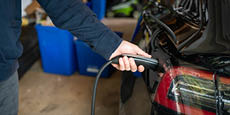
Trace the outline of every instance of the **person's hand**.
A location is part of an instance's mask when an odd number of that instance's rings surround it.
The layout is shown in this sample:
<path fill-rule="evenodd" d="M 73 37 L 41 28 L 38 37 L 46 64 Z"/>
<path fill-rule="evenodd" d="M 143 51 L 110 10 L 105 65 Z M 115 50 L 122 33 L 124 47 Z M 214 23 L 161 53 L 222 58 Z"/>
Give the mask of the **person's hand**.
<path fill-rule="evenodd" d="M 146 57 L 151 58 L 151 55 L 150 55 L 146 53 L 137 46 L 129 42 L 123 40 L 119 46 L 112 54 L 110 57 L 110 59 L 111 59 L 119 55 L 124 54 L 131 54 L 138 55 Z M 138 70 L 139 72 L 143 72 L 144 70 L 144 66 L 141 65 L 137 67 L 133 58 L 128 58 L 127 56 L 123 56 L 125 57 L 119 59 L 119 64 L 112 64 L 115 68 L 122 71 L 127 70 L 125 71 L 130 71 L 130 69 L 133 73 L 134 72 Z"/>

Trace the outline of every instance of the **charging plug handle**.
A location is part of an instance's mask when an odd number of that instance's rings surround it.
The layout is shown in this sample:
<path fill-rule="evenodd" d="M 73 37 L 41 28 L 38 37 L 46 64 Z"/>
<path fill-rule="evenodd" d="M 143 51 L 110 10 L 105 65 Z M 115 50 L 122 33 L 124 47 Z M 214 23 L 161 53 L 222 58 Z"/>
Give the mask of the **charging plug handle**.
<path fill-rule="evenodd" d="M 149 58 L 137 55 L 127 54 L 124 54 L 117 56 L 111 60 L 113 62 L 111 63 L 118 64 L 119 64 L 119 58 L 121 58 L 125 56 L 127 56 L 129 58 L 133 58 L 137 66 L 142 65 L 146 68 L 147 68 L 161 72 L 165 72 L 163 67 L 159 65 L 159 61 L 157 59 Z"/>
<path fill-rule="evenodd" d="M 137 66 L 142 65 L 146 68 L 151 68 L 149 69 L 155 70 L 160 72 L 164 72 L 164 68 L 160 66 L 159 67 L 159 63 L 158 60 L 150 58 L 148 58 L 141 56 L 127 54 L 123 54 L 118 56 L 117 56 L 111 60 L 109 61 L 104 65 L 103 66 L 99 71 L 96 77 L 96 78 L 93 90 L 92 102 L 91 107 L 91 115 L 95 115 L 95 107 L 96 93 L 98 82 L 101 74 L 106 67 L 112 63 L 117 64 L 119 64 L 119 58 L 126 56 L 129 58 L 133 58 Z"/>

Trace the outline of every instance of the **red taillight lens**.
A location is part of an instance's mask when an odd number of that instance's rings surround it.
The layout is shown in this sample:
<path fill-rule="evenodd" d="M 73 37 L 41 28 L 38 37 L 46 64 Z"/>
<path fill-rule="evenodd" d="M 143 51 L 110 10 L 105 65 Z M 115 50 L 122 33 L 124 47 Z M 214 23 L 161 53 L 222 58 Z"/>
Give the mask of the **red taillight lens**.
<path fill-rule="evenodd" d="M 216 112 L 216 106 L 215 87 L 213 81 L 194 76 L 186 75 L 175 76 L 174 82 L 171 83 L 168 93 L 168 98 L 181 103 L 187 105 L 198 108 L 203 108 L 201 109 L 209 111 L 213 112 Z M 224 103 L 224 105 L 227 110 L 225 110 L 225 113 L 228 113 L 230 109 L 229 107 L 230 103 L 230 85 L 228 84 L 220 83 L 219 88 L 223 98 L 222 100 Z"/>
<path fill-rule="evenodd" d="M 213 73 L 186 67 L 173 67 L 173 68 L 166 72 L 160 82 L 155 95 L 154 102 L 160 105 L 177 112 L 179 113 L 186 114 L 201 114 L 206 115 L 215 114 L 216 110 L 216 106 L 215 85 L 212 79 Z M 230 114 L 230 78 L 228 77 L 219 77 L 219 84 L 218 88 L 220 92 L 222 99 L 223 105 L 221 109 L 223 110 L 224 114 Z"/>

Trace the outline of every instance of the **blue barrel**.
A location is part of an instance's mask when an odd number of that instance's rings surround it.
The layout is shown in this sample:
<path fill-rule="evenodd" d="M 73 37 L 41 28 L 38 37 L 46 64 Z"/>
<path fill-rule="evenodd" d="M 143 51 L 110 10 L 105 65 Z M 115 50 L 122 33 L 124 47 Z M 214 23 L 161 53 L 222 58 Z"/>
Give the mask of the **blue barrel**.
<path fill-rule="evenodd" d="M 76 53 L 73 39 L 73 35 L 69 32 L 68 31 L 59 29 L 55 27 L 48 26 L 36 25 L 35 27 L 37 31 L 38 38 L 40 50 L 42 65 L 44 72 L 56 74 L 68 75 L 72 75 L 76 70 Z"/>

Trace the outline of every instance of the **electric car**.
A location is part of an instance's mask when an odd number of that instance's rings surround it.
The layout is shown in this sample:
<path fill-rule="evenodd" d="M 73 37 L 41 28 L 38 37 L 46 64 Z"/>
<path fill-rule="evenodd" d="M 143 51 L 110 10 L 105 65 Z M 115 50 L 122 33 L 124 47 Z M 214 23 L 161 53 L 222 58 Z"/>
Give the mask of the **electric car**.
<path fill-rule="evenodd" d="M 227 0 L 164 0 L 151 0 L 144 8 L 134 35 L 133 42 L 137 44 L 154 58 L 159 60 L 160 64 L 165 67 L 165 72 L 161 73 L 153 70 L 147 69 L 142 73 L 142 77 L 148 92 L 149 100 L 151 108 L 149 115 L 168 115 L 187 114 L 208 115 L 212 115 L 216 114 L 221 115 L 230 115 L 230 21 L 229 23 L 230 18 L 229 14 L 230 2 Z M 122 77 L 121 94 L 121 109 L 125 107 L 127 102 L 135 95 L 131 95 L 136 91 L 133 89 L 135 82 L 135 76 L 129 72 L 124 72 Z"/>

